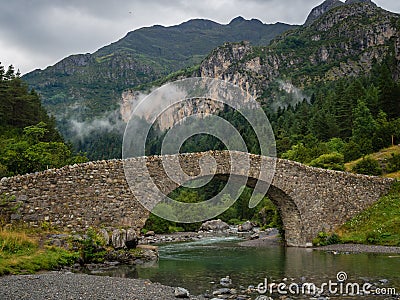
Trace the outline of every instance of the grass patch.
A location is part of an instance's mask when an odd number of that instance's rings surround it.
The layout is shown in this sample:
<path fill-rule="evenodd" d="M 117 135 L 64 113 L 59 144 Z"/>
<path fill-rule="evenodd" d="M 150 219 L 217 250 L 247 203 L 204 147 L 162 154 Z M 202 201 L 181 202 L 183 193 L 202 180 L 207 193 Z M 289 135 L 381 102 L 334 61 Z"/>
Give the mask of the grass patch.
<path fill-rule="evenodd" d="M 34 251 L 35 248 L 37 248 L 37 242 L 33 238 L 29 237 L 26 233 L 22 232 L 4 231 L 0 231 L 0 257 L 8 255 L 23 254 L 23 253 L 28 254 Z"/>
<path fill-rule="evenodd" d="M 396 145 L 383 149 L 378 152 L 373 153 L 368 155 L 370 157 L 376 160 L 384 167 L 388 159 L 391 158 L 392 154 L 400 154 L 400 147 L 399 145 Z M 362 158 L 357 159 L 357 160 L 349 162 L 345 164 L 345 170 L 349 172 L 354 168 L 354 166 L 362 160 Z"/>
<path fill-rule="evenodd" d="M 0 230 L 0 275 L 13 274 L 30 274 L 42 270 L 50 270 L 55 269 L 64 265 L 69 265 L 75 262 L 78 256 L 76 253 L 70 252 L 62 248 L 45 246 L 41 247 L 39 245 L 39 237 L 30 235 L 23 231 L 5 230 Z"/>
<path fill-rule="evenodd" d="M 400 182 L 396 182 L 393 187 L 390 193 L 382 198 L 372 206 L 349 221 L 342 226 L 336 231 L 343 243 L 353 243 L 368 244 L 392 246 L 400 246 Z"/>
<path fill-rule="evenodd" d="M 385 177 L 392 178 L 400 180 L 400 171 L 398 171 L 396 172 L 390 173 L 385 175 Z"/>

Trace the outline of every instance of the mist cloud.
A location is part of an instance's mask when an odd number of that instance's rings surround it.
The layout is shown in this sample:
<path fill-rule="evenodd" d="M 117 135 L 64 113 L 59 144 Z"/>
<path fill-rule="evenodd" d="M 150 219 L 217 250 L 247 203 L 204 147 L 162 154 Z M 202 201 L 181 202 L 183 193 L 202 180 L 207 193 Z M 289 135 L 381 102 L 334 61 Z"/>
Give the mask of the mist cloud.
<path fill-rule="evenodd" d="M 69 129 L 74 139 L 79 139 L 83 141 L 90 135 L 95 132 L 108 132 L 106 133 L 114 132 L 122 134 L 124 129 L 126 125 L 121 118 L 119 110 L 116 110 L 109 112 L 100 117 L 95 118 L 87 121 L 80 121 L 76 119 L 69 119 Z"/>

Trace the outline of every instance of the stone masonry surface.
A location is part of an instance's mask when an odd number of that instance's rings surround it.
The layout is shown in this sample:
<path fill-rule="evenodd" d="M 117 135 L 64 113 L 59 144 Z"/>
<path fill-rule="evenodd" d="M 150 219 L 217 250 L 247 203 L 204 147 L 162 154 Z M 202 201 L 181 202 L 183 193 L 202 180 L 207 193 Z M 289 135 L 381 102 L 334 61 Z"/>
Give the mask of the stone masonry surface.
<path fill-rule="evenodd" d="M 229 176 L 246 176 L 248 186 L 254 187 L 257 181 L 268 181 L 268 175 L 259 171 L 262 165 L 271 168 L 276 164 L 274 176 L 267 194 L 279 210 L 284 224 L 286 244 L 290 246 L 311 246 L 312 239 L 321 231 L 331 231 L 371 205 L 388 192 L 394 180 L 378 177 L 352 174 L 309 167 L 292 161 L 271 158 L 239 152 L 217 151 L 163 156 L 140 157 L 131 159 L 136 162 L 141 161 L 146 164 L 153 180 L 164 194 L 168 194 L 179 186 L 166 175 L 161 162 L 178 157 L 182 169 L 189 175 L 198 175 L 201 169 L 204 176 L 213 175 L 225 178 Z M 24 222 L 32 226 L 39 226 L 46 222 L 59 229 L 73 231 L 85 231 L 89 226 L 98 227 L 107 226 L 133 228 L 139 233 L 149 215 L 148 211 L 136 200 L 127 183 L 124 171 L 124 164 L 122 160 L 110 160 L 91 162 L 48 170 L 43 172 L 0 179 L 0 214 L 8 222 Z M 215 174 L 212 166 L 206 166 L 211 160 L 204 157 L 212 158 L 217 164 Z M 151 196 L 152 192 L 144 186 L 140 192 Z M 143 174 L 136 174 L 134 169 L 130 176 L 140 178 Z M 250 169 L 246 168 L 245 161 L 250 161 Z M 199 168 L 199 161 L 206 164 Z"/>

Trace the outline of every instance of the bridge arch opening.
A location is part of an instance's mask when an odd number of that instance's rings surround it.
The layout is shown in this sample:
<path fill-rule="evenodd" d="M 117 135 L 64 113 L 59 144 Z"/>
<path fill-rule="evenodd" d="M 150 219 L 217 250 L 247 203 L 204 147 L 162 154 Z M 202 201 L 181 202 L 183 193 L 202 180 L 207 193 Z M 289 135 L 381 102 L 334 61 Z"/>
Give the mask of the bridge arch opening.
<path fill-rule="evenodd" d="M 300 213 L 293 199 L 282 190 L 272 185 L 271 184 L 265 197 L 268 197 L 277 210 L 282 223 L 283 230 L 281 230 L 283 242 L 288 246 L 305 246 L 304 237 L 302 234 L 303 228 L 303 224 Z M 227 174 L 216 174 L 210 181 L 210 176 L 205 176 L 196 179 L 208 181 L 208 185 L 216 181 L 219 182 L 226 182 L 230 176 L 237 179 L 243 175 Z M 183 199 L 176 199 L 177 194 L 179 198 L 178 190 L 182 190 L 180 186 L 175 186 L 168 189 L 167 194 L 172 195 L 172 198 L 179 201 Z M 247 179 L 246 186 L 253 190 L 259 180 L 251 177 L 246 177 Z M 193 190 L 204 191 L 201 187 Z M 215 217 L 215 219 L 222 215 L 223 213 Z M 207 200 L 206 198 L 199 201 Z M 244 204 L 248 206 L 248 202 Z"/>
<path fill-rule="evenodd" d="M 278 211 L 283 224 L 283 234 L 282 238 L 287 246 L 305 246 L 304 237 L 302 233 L 304 227 L 299 209 L 292 198 L 286 193 L 281 189 L 277 187 L 272 184 L 270 184 L 266 195 L 276 207 Z M 260 180 L 250 177 L 247 181 L 247 186 L 253 188 L 255 187 L 258 181 L 260 184 Z M 268 184 L 266 183 L 261 181 L 262 184 Z"/>

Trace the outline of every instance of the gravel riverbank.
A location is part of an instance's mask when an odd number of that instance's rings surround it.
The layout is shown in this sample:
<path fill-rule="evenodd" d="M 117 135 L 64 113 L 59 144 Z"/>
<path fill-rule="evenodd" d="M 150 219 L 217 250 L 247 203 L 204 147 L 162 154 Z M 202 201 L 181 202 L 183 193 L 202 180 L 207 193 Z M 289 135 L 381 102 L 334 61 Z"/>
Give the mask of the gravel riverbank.
<path fill-rule="evenodd" d="M 166 286 L 145 280 L 99 276 L 60 272 L 50 272 L 46 273 L 31 275 L 6 276 L 0 277 L 0 299 L 5 300 L 28 300 L 83 299 L 91 299 L 96 300 L 109 299 L 152 300 L 164 300 L 177 299 L 174 294 L 175 288 Z M 199 300 L 203 298 L 191 297 L 185 299 Z"/>
<path fill-rule="evenodd" d="M 334 244 L 336 245 L 331 245 L 313 248 L 316 250 L 329 251 L 343 253 L 343 252 L 354 253 L 379 253 L 386 254 L 384 253 L 391 254 L 389 253 L 396 254 L 400 254 L 400 247 L 383 246 L 373 245 L 351 244 Z"/>
<path fill-rule="evenodd" d="M 275 247 L 283 244 L 282 243 L 282 242 L 277 229 L 271 229 L 266 231 L 258 233 L 258 238 L 256 239 L 245 240 L 245 241 L 239 243 L 240 246 L 251 247 Z"/>

